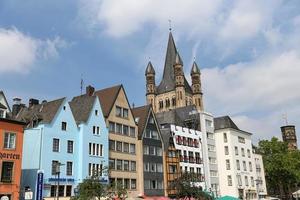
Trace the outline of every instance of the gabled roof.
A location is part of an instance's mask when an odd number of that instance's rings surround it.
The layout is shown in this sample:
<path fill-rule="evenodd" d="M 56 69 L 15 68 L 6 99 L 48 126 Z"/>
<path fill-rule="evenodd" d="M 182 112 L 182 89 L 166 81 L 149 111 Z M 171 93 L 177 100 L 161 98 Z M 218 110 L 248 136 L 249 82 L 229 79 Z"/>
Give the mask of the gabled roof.
<path fill-rule="evenodd" d="M 114 87 L 107 88 L 100 90 L 94 92 L 94 95 L 98 96 L 98 97 L 100 101 L 101 106 L 104 117 L 108 117 L 113 106 L 119 93 L 119 92 L 123 86 L 122 85 L 118 85 L 116 86 L 112 86 Z"/>
<path fill-rule="evenodd" d="M 1 104 L 4 106 L 6 107 L 3 109 L 8 109 L 9 112 L 11 112 L 10 107 L 7 100 L 5 95 L 3 91 L 0 91 L 0 95 L 2 95 L 6 104 L 6 105 Z"/>
<path fill-rule="evenodd" d="M 34 119 L 38 119 L 43 123 L 51 123 L 57 112 L 60 107 L 66 98 L 62 98 L 45 103 L 40 104 L 31 106 L 30 108 L 22 108 L 16 117 L 17 120 L 24 121 L 28 123 Z"/>
<path fill-rule="evenodd" d="M 7 109 L 7 107 L 1 103 L 0 104 L 0 108 L 3 109 Z"/>
<path fill-rule="evenodd" d="M 176 57 L 177 53 L 180 59 L 180 57 L 177 51 L 172 33 L 170 31 L 169 36 L 168 43 L 165 61 L 163 76 L 161 81 L 158 87 L 157 88 L 157 93 L 160 94 L 165 93 L 171 91 L 175 89 L 175 82 L 174 69 L 174 65 L 176 61 Z M 192 94 L 192 91 L 190 86 L 185 77 L 184 78 L 184 84 L 186 92 Z M 181 59 L 180 60 L 182 63 Z"/>
<path fill-rule="evenodd" d="M 151 105 L 144 105 L 146 106 L 137 107 L 132 109 L 133 114 L 135 118 L 138 118 L 138 123 L 137 121 L 138 127 L 138 139 L 141 139 L 142 137 L 142 135 L 146 126 L 149 114 L 151 110 Z"/>
<path fill-rule="evenodd" d="M 237 126 L 232 120 L 229 116 L 224 116 L 220 117 L 214 118 L 214 126 L 215 130 L 230 128 L 237 130 L 240 130 Z"/>
<path fill-rule="evenodd" d="M 94 103 L 96 99 L 96 96 L 81 95 L 81 96 L 74 97 L 70 103 L 69 101 L 69 104 L 75 120 L 77 124 L 84 123 L 88 120 L 93 107 Z"/>

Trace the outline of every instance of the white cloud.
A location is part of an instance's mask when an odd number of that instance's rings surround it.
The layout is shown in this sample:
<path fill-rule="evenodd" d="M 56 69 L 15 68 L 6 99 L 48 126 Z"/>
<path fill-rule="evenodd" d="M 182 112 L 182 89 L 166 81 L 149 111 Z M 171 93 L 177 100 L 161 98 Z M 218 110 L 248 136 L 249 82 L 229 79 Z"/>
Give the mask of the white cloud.
<path fill-rule="evenodd" d="M 21 32 L 15 28 L 10 29 L 6 29 L 0 28 L 0 72 L 3 73 L 11 72 L 22 73 L 28 73 L 33 67 L 37 60 L 44 59 L 52 58 L 58 56 L 58 49 L 66 46 L 66 42 L 57 36 L 53 41 L 49 39 L 45 40 L 36 39 Z"/>

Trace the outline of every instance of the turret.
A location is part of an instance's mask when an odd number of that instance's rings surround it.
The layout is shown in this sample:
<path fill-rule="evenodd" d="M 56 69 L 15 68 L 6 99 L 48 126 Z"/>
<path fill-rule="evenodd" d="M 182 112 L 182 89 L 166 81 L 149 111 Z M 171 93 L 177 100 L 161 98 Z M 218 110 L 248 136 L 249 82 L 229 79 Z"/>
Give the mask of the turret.
<path fill-rule="evenodd" d="M 149 61 L 148 65 L 147 66 L 145 71 L 146 81 L 146 96 L 147 104 L 152 104 L 152 105 L 155 110 L 155 96 L 156 92 L 155 77 L 155 71 L 151 62 Z"/>
<path fill-rule="evenodd" d="M 191 71 L 192 86 L 193 98 L 193 102 L 196 106 L 199 111 L 203 111 L 203 95 L 201 85 L 201 81 L 200 76 L 201 74 L 198 66 L 196 62 L 194 60 Z"/>
<path fill-rule="evenodd" d="M 180 56 L 178 52 L 176 52 L 175 62 L 174 67 L 175 87 L 176 97 L 176 105 L 177 107 L 181 107 L 186 106 L 185 94 L 184 81 L 185 81 L 184 76 L 183 67 L 183 63 Z"/>

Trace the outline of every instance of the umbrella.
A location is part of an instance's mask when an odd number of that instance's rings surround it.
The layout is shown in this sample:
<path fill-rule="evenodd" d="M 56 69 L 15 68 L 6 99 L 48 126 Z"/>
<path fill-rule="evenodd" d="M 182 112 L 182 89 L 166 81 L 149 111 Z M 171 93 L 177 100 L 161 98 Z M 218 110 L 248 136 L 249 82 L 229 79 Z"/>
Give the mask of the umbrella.
<path fill-rule="evenodd" d="M 293 193 L 292 192 L 293 197 L 297 199 L 300 198 L 300 188 L 299 190 Z"/>
<path fill-rule="evenodd" d="M 217 199 L 220 200 L 239 200 L 241 199 L 230 196 L 224 196 Z"/>

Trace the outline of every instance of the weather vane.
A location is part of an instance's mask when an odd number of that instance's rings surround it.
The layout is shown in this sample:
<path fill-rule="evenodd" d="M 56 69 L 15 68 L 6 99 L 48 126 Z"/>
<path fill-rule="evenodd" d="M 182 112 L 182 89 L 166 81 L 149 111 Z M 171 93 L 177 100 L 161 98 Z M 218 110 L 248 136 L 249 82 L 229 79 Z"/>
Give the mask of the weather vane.
<path fill-rule="evenodd" d="M 171 19 L 167 20 L 169 21 L 169 31 L 172 31 L 172 23 Z"/>

